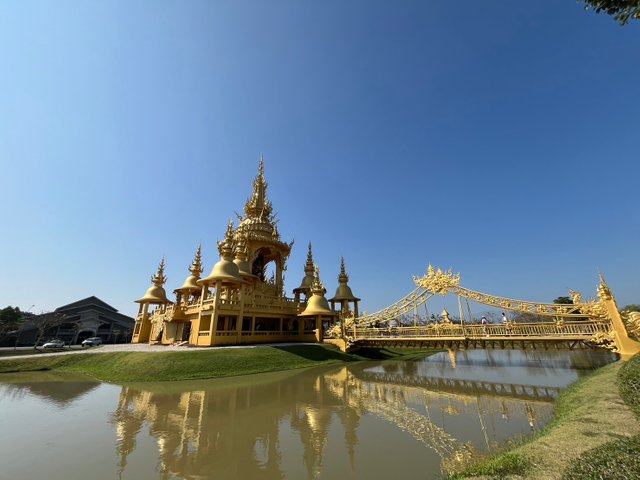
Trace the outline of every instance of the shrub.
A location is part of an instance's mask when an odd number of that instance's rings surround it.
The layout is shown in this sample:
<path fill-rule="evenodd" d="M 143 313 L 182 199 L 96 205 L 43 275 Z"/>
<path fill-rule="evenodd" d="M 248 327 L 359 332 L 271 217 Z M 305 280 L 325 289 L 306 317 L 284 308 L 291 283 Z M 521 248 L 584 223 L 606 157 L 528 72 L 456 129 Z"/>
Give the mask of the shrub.
<path fill-rule="evenodd" d="M 459 473 L 449 474 L 449 479 L 465 478 L 472 476 L 488 475 L 497 478 L 503 478 L 508 475 L 520 475 L 525 474 L 529 463 L 522 455 L 511 453 L 505 453 L 478 466 L 469 468 Z"/>
<path fill-rule="evenodd" d="M 622 366 L 618 373 L 618 386 L 620 394 L 623 399 L 632 409 L 637 418 L 640 419 L 640 354 L 636 355 Z"/>
<path fill-rule="evenodd" d="M 563 476 L 563 480 L 634 480 L 640 478 L 640 434 L 633 437 L 615 440 L 585 452 L 578 458 L 571 462 Z"/>

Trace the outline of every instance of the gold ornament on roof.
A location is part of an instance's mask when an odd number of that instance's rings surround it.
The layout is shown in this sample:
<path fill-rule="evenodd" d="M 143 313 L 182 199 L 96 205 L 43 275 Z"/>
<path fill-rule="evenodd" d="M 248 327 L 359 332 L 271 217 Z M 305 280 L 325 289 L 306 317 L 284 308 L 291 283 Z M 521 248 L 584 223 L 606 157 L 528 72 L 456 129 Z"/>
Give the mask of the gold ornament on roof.
<path fill-rule="evenodd" d="M 164 256 L 160 261 L 156 274 L 151 277 L 151 281 L 155 286 L 160 287 L 162 287 L 166 282 L 167 278 L 164 274 L 165 262 Z"/>
<path fill-rule="evenodd" d="M 252 196 L 247 199 L 244 209 L 247 218 L 271 218 L 273 208 L 271 202 L 268 200 L 266 192 L 268 184 L 267 183 L 264 174 L 264 159 L 262 154 L 261 156 L 259 166 L 258 173 L 253 182 L 253 189 Z"/>
<path fill-rule="evenodd" d="M 325 287 L 320 279 L 319 272 L 319 267 L 316 265 L 314 265 L 314 277 L 311 289 L 312 293 L 316 294 L 317 295 L 323 295 L 326 291 Z"/>
<path fill-rule="evenodd" d="M 228 224 L 226 229 L 225 236 L 223 240 L 218 242 L 218 246 L 219 252 L 222 257 L 229 257 L 233 254 L 234 246 L 234 241 L 233 237 L 234 231 L 234 222 L 232 218 Z"/>
<path fill-rule="evenodd" d="M 193 261 L 191 265 L 188 270 L 195 276 L 198 277 L 200 276 L 203 270 L 201 252 L 202 244 L 200 243 L 198 247 Z"/>

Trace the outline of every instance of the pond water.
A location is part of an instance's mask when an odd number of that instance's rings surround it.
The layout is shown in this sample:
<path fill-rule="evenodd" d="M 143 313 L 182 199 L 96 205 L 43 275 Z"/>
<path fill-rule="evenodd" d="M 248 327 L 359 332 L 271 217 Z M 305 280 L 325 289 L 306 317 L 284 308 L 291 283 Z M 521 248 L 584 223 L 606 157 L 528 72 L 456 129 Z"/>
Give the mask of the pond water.
<path fill-rule="evenodd" d="M 82 377 L 49 373 L 0 375 L 0 461 L 2 478 L 97 479 L 185 478 L 190 479 L 388 479 L 400 474 L 403 479 L 441 478 L 443 471 L 463 466 L 476 456 L 492 452 L 508 441 L 542 428 L 553 416 L 554 401 L 560 390 L 591 370 L 616 359 L 606 352 L 465 351 L 454 354 L 443 353 L 413 361 L 362 362 L 353 364 L 213 380 L 117 385 L 95 382 Z"/>

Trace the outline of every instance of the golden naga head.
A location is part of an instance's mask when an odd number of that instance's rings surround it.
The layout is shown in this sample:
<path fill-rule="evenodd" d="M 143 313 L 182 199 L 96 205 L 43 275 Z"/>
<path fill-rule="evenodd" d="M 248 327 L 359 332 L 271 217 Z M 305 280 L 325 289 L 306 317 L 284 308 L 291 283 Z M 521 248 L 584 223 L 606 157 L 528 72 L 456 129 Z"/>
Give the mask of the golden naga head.
<path fill-rule="evenodd" d="M 423 288 L 429 292 L 435 294 L 440 293 L 443 297 L 450 290 L 460 285 L 460 274 L 453 274 L 451 269 L 443 272 L 440 268 L 436 269 L 430 264 L 429 264 L 426 275 L 420 278 L 414 276 L 413 279 L 417 286 Z"/>

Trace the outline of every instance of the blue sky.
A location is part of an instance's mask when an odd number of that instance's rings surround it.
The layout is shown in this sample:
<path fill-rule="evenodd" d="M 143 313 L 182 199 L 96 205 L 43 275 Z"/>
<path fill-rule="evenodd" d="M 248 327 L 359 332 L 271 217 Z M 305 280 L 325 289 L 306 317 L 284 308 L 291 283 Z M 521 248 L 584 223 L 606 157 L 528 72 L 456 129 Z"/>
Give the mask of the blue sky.
<path fill-rule="evenodd" d="M 330 293 L 336 289 L 340 258 L 344 254 L 353 289 L 369 312 L 388 305 L 413 288 L 411 276 L 422 274 L 428 263 L 462 272 L 462 285 L 488 293 L 547 302 L 573 288 L 594 296 L 598 270 L 603 271 L 620 304 L 640 303 L 640 200 L 638 196 L 640 119 L 640 23 L 621 28 L 610 17 L 587 12 L 576 1 L 390 2 L 233 1 L 39 2 L 7 1 L 0 3 L 0 210 L 4 233 L 0 237 L 0 304 L 43 311 L 93 294 L 131 315 L 162 255 L 167 259 L 168 292 L 182 284 L 197 244 L 202 241 L 207 272 L 218 258 L 215 240 L 223 237 L 227 221 L 241 211 L 263 151 L 270 197 L 278 214 L 281 236 L 296 241 L 286 275 L 288 293 L 301 281 L 307 243 L 312 240 L 321 275 Z"/>

